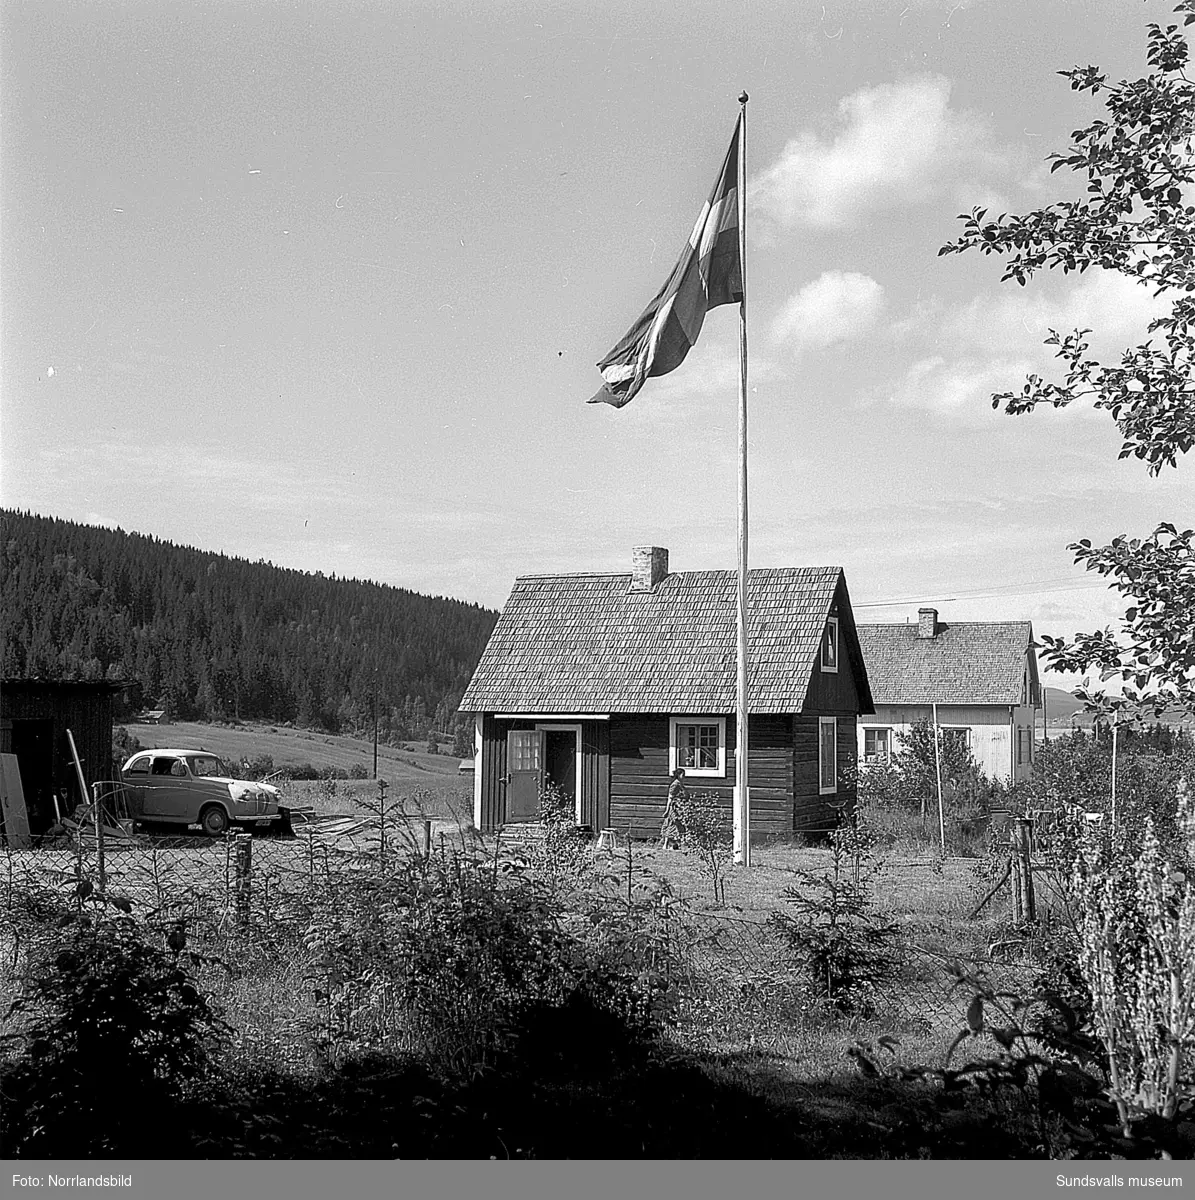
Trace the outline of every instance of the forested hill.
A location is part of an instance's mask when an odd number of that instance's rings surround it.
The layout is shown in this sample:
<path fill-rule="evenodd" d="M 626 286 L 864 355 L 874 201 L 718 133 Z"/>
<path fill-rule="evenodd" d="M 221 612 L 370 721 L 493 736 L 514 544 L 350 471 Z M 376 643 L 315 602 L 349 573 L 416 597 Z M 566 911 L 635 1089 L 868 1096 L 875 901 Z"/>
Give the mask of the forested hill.
<path fill-rule="evenodd" d="M 168 703 L 178 720 L 256 719 L 345 732 L 371 729 L 375 685 L 381 731 L 386 738 L 422 737 L 429 728 L 446 729 L 498 615 L 478 606 L 371 583 L 310 574 L 179 546 L 150 537 L 0 509 L 0 621 L 3 627 L 2 677 L 121 679 L 132 683 L 125 696 L 128 710 Z"/>

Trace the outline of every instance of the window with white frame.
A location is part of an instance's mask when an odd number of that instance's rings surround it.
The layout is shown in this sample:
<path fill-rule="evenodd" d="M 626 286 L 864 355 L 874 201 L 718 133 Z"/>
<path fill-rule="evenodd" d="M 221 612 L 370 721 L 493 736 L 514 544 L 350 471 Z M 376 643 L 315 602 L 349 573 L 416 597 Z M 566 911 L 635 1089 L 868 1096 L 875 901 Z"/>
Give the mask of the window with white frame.
<path fill-rule="evenodd" d="M 1031 764 L 1033 760 L 1033 731 L 1025 727 L 1017 727 L 1017 765 Z"/>
<path fill-rule="evenodd" d="M 669 769 L 683 768 L 688 776 L 725 777 L 726 744 L 725 731 L 725 718 L 672 717 L 670 723 Z"/>
<path fill-rule="evenodd" d="M 821 668 L 823 672 L 832 673 L 837 673 L 838 669 L 839 647 L 839 619 L 832 615 L 827 621 L 822 640 L 821 659 Z"/>
<path fill-rule="evenodd" d="M 970 744 L 970 737 L 971 731 L 969 727 L 939 727 L 939 735 L 944 746 L 952 740 L 962 748 L 968 748 Z"/>
<path fill-rule="evenodd" d="M 833 793 L 837 791 L 837 767 L 836 758 L 837 736 L 837 719 L 833 717 L 819 717 L 819 794 Z"/>
<path fill-rule="evenodd" d="M 864 763 L 885 763 L 890 760 L 891 748 L 891 728 L 864 728 Z"/>

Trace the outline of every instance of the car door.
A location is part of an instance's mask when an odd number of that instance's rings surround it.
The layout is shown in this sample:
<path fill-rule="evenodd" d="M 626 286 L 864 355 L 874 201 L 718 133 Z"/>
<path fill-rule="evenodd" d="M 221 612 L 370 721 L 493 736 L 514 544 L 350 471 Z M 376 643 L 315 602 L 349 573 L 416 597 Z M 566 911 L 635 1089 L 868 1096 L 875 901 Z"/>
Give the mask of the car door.
<path fill-rule="evenodd" d="M 189 774 L 184 760 L 174 755 L 154 755 L 151 761 L 149 775 L 144 778 L 144 799 L 142 810 L 144 819 L 154 821 L 189 823 L 198 818 L 190 813 Z"/>

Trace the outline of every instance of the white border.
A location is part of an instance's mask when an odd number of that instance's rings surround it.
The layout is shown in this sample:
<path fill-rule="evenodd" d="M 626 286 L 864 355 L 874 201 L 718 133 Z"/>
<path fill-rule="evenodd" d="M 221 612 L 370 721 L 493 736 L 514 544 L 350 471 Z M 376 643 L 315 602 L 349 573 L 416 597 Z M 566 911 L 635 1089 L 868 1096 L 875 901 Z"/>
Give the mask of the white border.
<path fill-rule="evenodd" d="M 819 716 L 818 750 L 819 795 L 836 794 L 838 790 L 837 747 L 837 718 L 833 716 Z M 833 730 L 833 741 L 832 760 L 834 768 L 834 785 L 827 788 L 822 782 L 824 777 L 822 756 L 824 744 L 822 730 L 828 723 Z"/>
<path fill-rule="evenodd" d="M 669 720 L 669 771 L 670 775 L 677 767 L 677 737 L 676 730 L 678 724 L 718 725 L 718 744 L 717 767 L 713 769 L 684 768 L 687 777 L 706 778 L 724 778 L 726 774 L 726 718 L 705 716 L 671 716 Z"/>

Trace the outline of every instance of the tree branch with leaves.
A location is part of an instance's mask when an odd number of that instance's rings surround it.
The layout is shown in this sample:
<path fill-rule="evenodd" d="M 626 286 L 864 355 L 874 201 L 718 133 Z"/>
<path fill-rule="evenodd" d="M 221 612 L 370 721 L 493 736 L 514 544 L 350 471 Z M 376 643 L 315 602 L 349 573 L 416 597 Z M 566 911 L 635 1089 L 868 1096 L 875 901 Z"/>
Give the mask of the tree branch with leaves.
<path fill-rule="evenodd" d="M 1150 323 L 1146 340 L 1123 351 L 1117 363 L 1102 363 L 1090 353 L 1089 329 L 1051 330 L 1047 339 L 1064 367 L 1061 382 L 1030 373 L 1020 391 L 997 393 L 991 404 L 1015 416 L 1044 404 L 1061 409 L 1084 397 L 1112 416 L 1123 438 L 1119 458 L 1139 458 L 1155 477 L 1195 446 L 1195 212 L 1190 189 L 1195 180 L 1195 86 L 1186 74 L 1190 47 L 1178 25 L 1148 25 L 1148 75 L 1114 83 L 1092 65 L 1061 72 L 1074 91 L 1103 95 L 1107 116 L 1072 134 L 1070 152 L 1051 154 L 1052 171 L 1068 169 L 1086 179 L 1084 194 L 1022 215 L 1002 214 L 992 220 L 982 207 L 961 216 L 963 236 L 939 250 L 944 256 L 972 250 L 1005 257 L 1003 278 L 1023 285 L 1040 271 L 1084 272 L 1093 267 L 1130 277 L 1170 306 Z M 1130 602 L 1118 634 L 1109 629 L 1068 639 L 1044 638 L 1046 659 L 1055 670 L 1098 673 L 1102 682 L 1119 679 L 1123 694 L 1115 698 L 1085 684 L 1081 695 L 1090 710 L 1121 714 L 1178 707 L 1195 713 L 1195 557 L 1191 533 L 1164 522 L 1147 538 L 1116 537 L 1108 546 L 1095 547 L 1086 539 L 1069 545 L 1077 562 L 1105 576 Z M 1184 16 L 1184 27 L 1195 21 L 1195 0 L 1182 0 L 1173 11 Z"/>

